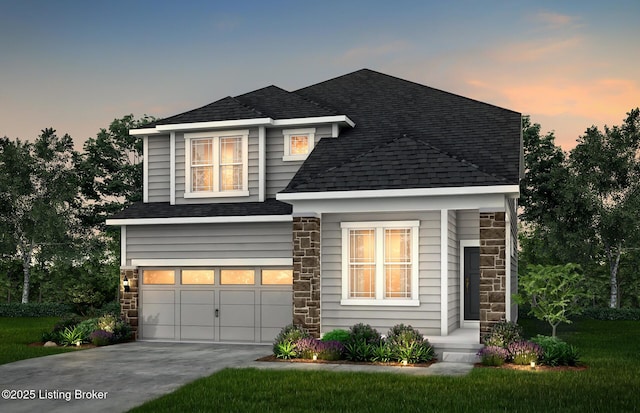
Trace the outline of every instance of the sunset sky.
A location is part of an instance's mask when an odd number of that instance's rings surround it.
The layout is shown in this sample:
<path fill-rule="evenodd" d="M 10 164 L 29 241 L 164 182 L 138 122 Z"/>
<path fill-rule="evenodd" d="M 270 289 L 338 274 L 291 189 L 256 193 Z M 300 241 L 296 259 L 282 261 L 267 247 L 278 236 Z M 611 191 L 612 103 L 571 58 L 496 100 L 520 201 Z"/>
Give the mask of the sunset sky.
<path fill-rule="evenodd" d="M 53 127 L 61 134 L 69 133 L 79 144 L 125 114 L 165 117 L 206 104 L 226 96 L 239 94 L 272 84 L 293 90 L 365 67 L 527 114 L 546 131 L 555 130 L 557 143 L 569 150 L 587 127 L 621 124 L 627 111 L 640 105 L 640 1 L 345 1 L 192 1 L 186 2 L 104 1 L 0 1 L 0 136 L 32 140 L 42 128 Z"/>

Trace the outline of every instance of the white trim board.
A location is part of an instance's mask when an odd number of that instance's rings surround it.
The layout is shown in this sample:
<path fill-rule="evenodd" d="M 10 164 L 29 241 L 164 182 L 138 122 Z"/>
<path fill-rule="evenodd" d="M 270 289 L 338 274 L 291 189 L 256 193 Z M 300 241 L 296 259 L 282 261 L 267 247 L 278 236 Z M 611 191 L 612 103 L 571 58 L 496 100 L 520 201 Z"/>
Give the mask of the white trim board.
<path fill-rule="evenodd" d="M 291 267 L 293 264 L 293 258 L 251 258 L 239 259 L 236 258 L 232 259 L 131 259 L 131 265 L 137 267 L 182 267 L 197 266 L 208 267 L 212 266 L 216 267 L 229 266 L 241 267 L 254 266 L 284 266 Z"/>
<path fill-rule="evenodd" d="M 276 199 L 284 201 L 293 200 L 314 200 L 347 199 L 379 198 L 396 197 L 438 196 L 457 195 L 473 195 L 496 194 L 514 195 L 519 194 L 519 185 L 499 185 L 497 186 L 457 187 L 433 188 L 397 189 L 373 190 L 347 191 L 313 192 L 291 193 L 280 193 L 276 195 Z"/>
<path fill-rule="evenodd" d="M 148 137 L 146 134 L 143 138 L 143 203 L 148 203 L 149 193 L 149 152 Z"/>
<path fill-rule="evenodd" d="M 280 119 L 264 118 L 203 122 L 183 123 L 178 124 L 156 125 L 155 128 L 133 129 L 129 130 L 129 134 L 133 136 L 154 135 L 169 131 L 184 131 L 193 130 L 220 129 L 234 127 L 267 126 L 279 127 L 280 126 L 295 126 L 319 124 L 334 123 L 339 123 L 354 127 L 355 123 L 347 115 L 336 115 L 332 116 L 328 116 L 301 118 Z"/>
<path fill-rule="evenodd" d="M 175 189 L 176 181 L 175 177 L 176 173 L 176 159 L 175 132 L 172 131 L 170 134 L 170 190 L 170 205 L 175 205 L 176 198 Z"/>
<path fill-rule="evenodd" d="M 253 216 L 227 216 L 205 217 L 182 217 L 160 218 L 147 218 L 125 219 L 110 219 L 106 220 L 106 225 L 114 226 L 137 225 L 159 225 L 182 224 L 197 224 L 220 223 L 247 223 L 270 222 L 292 222 L 294 218 L 290 215 L 255 215 Z"/>
<path fill-rule="evenodd" d="M 448 336 L 448 210 L 443 208 L 440 212 L 440 314 L 440 336 Z"/>

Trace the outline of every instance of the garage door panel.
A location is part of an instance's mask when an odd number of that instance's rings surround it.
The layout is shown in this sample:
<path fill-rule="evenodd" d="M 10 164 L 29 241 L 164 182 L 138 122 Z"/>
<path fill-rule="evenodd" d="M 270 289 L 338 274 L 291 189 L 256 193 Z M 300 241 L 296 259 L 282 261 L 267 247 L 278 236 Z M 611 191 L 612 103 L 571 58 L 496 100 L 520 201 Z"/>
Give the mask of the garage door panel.
<path fill-rule="evenodd" d="M 221 326 L 220 329 L 221 341 L 248 341 L 255 342 L 255 330 L 253 326 L 249 327 L 225 327 Z"/>
<path fill-rule="evenodd" d="M 220 305 L 229 305 L 233 304 L 240 305 L 244 305 L 249 303 L 253 304 L 255 299 L 255 292 L 253 291 L 222 290 L 220 293 Z"/>
<path fill-rule="evenodd" d="M 220 326 L 226 326 L 253 327 L 255 324 L 255 305 L 251 304 L 247 305 L 223 305 L 220 309 Z"/>
<path fill-rule="evenodd" d="M 284 325 L 283 326 L 278 328 L 274 328 L 262 327 L 260 330 L 261 338 L 260 336 L 260 341 L 263 342 L 273 342 L 278 334 L 279 334 L 281 330 Z M 291 322 L 287 323 L 291 325 Z"/>
<path fill-rule="evenodd" d="M 205 304 L 214 305 L 214 291 L 205 291 L 185 290 L 181 290 L 181 304 Z"/>
<path fill-rule="evenodd" d="M 261 310 L 261 326 L 264 327 L 283 328 L 285 325 L 291 324 L 292 314 L 291 305 L 286 306 L 284 305 L 262 305 Z"/>
<path fill-rule="evenodd" d="M 293 301 L 293 295 L 292 291 L 261 291 L 261 305 L 287 305 L 290 309 Z"/>
<path fill-rule="evenodd" d="M 209 326 L 213 327 L 214 323 L 214 305 L 200 305 L 182 304 L 180 317 L 181 325 L 196 326 Z"/>
<path fill-rule="evenodd" d="M 147 339 L 175 339 L 175 327 L 172 325 L 158 325 L 144 324 L 142 330 L 142 338 Z"/>
<path fill-rule="evenodd" d="M 166 304 L 171 303 L 172 305 L 175 301 L 175 290 L 149 290 L 145 289 L 143 293 L 143 297 L 144 303 L 149 304 Z"/>
<path fill-rule="evenodd" d="M 208 328 L 204 328 L 201 326 L 188 326 L 183 324 L 181 327 L 181 340 L 206 340 L 213 341 L 215 337 L 214 336 L 214 331 L 213 326 Z"/>
<path fill-rule="evenodd" d="M 145 302 L 142 309 L 142 318 L 145 325 L 174 325 L 175 323 L 174 304 L 157 304 L 149 303 Z"/>

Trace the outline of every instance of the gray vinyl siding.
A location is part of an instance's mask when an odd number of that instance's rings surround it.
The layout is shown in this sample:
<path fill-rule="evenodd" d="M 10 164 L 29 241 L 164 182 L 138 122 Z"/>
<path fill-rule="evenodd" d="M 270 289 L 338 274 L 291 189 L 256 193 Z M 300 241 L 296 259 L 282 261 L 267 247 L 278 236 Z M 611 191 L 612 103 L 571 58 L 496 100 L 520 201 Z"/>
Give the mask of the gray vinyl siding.
<path fill-rule="evenodd" d="M 426 211 L 424 212 L 409 212 L 365 214 L 323 214 L 321 224 L 321 331 L 324 333 L 336 328 L 346 329 L 359 322 L 370 324 L 384 335 L 394 325 L 400 323 L 410 324 L 426 335 L 440 335 L 440 211 Z M 340 222 L 382 221 L 395 221 L 398 220 L 419 220 L 419 293 L 420 307 L 370 306 L 344 306 L 340 304 L 342 293 L 342 238 Z"/>
<path fill-rule="evenodd" d="M 457 218 L 458 240 L 479 240 L 480 236 L 479 223 L 479 210 L 457 210 Z"/>
<path fill-rule="evenodd" d="M 149 202 L 169 202 L 170 163 L 170 143 L 168 134 L 161 136 L 153 136 L 148 138 L 148 154 L 145 154 L 148 165 L 148 198 Z"/>
<path fill-rule="evenodd" d="M 283 161 L 284 151 L 284 140 L 283 129 L 297 129 L 292 127 L 280 129 L 267 129 L 266 134 L 266 198 L 275 198 L 276 194 L 287 186 L 304 161 Z M 322 137 L 331 137 L 331 126 L 316 127 L 314 144 L 317 144 Z M 304 125 L 299 128 L 307 128 Z"/>
<path fill-rule="evenodd" d="M 292 258 L 292 224 L 288 222 L 276 223 L 240 223 L 218 224 L 187 224 L 127 226 L 127 261 L 129 266 L 131 259 L 231 259 L 254 258 Z"/>
<path fill-rule="evenodd" d="M 184 133 L 176 133 L 175 142 L 176 159 L 175 172 L 176 176 L 175 180 L 176 194 L 176 204 L 213 203 L 242 202 L 253 202 L 258 201 L 258 192 L 259 188 L 258 181 L 258 163 L 259 159 L 258 140 L 258 128 L 250 128 L 248 139 L 248 181 L 249 197 L 223 197 L 201 198 L 184 198 L 185 188 L 185 146 Z"/>
<path fill-rule="evenodd" d="M 511 296 L 518 293 L 518 233 L 517 210 L 517 199 L 508 199 L 508 207 L 510 212 L 511 222 L 510 221 L 511 241 L 512 244 L 511 249 L 511 273 L 510 277 L 511 283 Z M 511 321 L 517 321 L 518 315 L 518 306 L 512 299 L 511 312 Z"/>
<path fill-rule="evenodd" d="M 459 262 L 459 243 L 457 231 L 457 215 L 456 211 L 449 211 L 448 214 L 448 321 L 447 319 L 448 331 L 450 332 L 456 329 L 460 326 L 460 285 Z"/>

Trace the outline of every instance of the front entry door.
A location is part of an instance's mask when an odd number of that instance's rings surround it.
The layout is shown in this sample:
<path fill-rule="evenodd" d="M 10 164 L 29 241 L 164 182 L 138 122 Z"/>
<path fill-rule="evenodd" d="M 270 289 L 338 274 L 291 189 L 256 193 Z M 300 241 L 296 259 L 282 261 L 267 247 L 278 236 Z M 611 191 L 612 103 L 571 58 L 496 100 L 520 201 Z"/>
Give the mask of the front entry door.
<path fill-rule="evenodd" d="M 464 295 L 464 320 L 479 320 L 479 311 L 480 307 L 479 298 L 480 273 L 479 262 L 479 247 L 464 247 L 464 283 L 463 287 Z"/>

